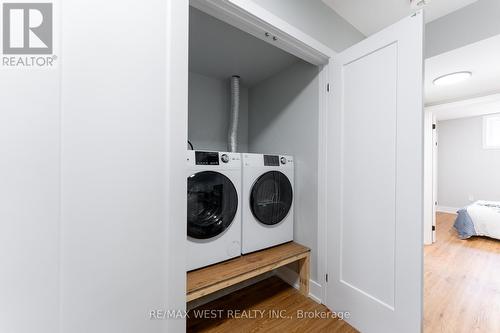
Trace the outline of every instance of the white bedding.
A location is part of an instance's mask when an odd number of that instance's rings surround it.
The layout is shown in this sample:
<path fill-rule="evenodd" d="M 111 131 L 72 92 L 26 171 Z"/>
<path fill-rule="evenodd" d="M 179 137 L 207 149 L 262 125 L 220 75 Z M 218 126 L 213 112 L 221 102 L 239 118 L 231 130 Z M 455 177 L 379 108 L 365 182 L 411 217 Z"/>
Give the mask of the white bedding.
<path fill-rule="evenodd" d="M 500 239 L 500 202 L 488 201 L 478 201 L 467 207 L 467 212 L 471 219 L 474 226 L 475 231 L 478 236 L 486 236 L 498 239 Z"/>

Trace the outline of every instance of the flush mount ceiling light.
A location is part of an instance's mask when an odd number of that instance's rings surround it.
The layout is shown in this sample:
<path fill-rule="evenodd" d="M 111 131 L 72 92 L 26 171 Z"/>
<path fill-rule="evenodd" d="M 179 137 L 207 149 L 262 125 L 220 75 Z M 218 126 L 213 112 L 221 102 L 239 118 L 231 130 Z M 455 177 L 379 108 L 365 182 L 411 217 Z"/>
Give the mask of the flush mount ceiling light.
<path fill-rule="evenodd" d="M 462 72 L 457 72 L 444 75 L 437 78 L 433 81 L 434 85 L 450 85 L 458 83 L 464 81 L 468 79 L 472 76 L 472 72 L 466 71 L 460 71 Z"/>

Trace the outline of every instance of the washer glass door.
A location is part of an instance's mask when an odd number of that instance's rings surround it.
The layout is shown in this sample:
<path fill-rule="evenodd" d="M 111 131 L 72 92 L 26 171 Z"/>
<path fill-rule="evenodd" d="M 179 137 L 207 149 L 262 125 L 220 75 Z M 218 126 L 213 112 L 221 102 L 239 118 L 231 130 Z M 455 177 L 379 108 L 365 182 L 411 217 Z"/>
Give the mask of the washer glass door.
<path fill-rule="evenodd" d="M 260 222 L 267 225 L 274 225 L 280 223 L 289 213 L 293 200 L 293 193 L 292 186 L 287 176 L 278 171 L 269 171 L 260 176 L 254 184 L 251 191 L 250 200 L 250 208 L 255 218 Z"/>
<path fill-rule="evenodd" d="M 217 236 L 226 230 L 231 224 L 236 214 L 238 206 L 238 195 L 235 187 L 229 178 L 220 173 L 211 171 L 203 171 L 192 175 L 188 177 L 187 200 L 187 232 L 188 236 L 196 239 L 208 239 Z"/>

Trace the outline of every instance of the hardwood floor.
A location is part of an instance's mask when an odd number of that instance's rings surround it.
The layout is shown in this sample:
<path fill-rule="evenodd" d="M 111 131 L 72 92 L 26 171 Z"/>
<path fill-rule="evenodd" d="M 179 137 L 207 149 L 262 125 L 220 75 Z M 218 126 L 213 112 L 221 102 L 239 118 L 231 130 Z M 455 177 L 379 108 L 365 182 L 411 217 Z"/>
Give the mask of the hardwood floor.
<path fill-rule="evenodd" d="M 261 282 L 226 296 L 190 311 L 187 323 L 187 332 L 236 332 L 240 333 L 253 332 L 283 332 L 312 333 L 319 332 L 332 333 L 336 332 L 349 333 L 357 331 L 345 322 L 335 318 L 320 318 L 321 315 L 326 316 L 332 313 L 325 307 L 302 295 L 296 290 L 278 278 L 272 277 Z M 194 318 L 203 314 L 202 310 L 220 310 L 221 317 L 217 311 L 212 313 L 217 318 L 211 319 Z M 300 311 L 306 311 L 311 314 L 315 314 L 316 318 L 306 319 L 298 318 Z M 251 318 L 241 318 L 235 319 L 236 316 L 243 317 L 247 315 Z M 206 318 L 210 313 L 205 313 Z M 238 313 L 235 311 L 243 311 Z"/>
<path fill-rule="evenodd" d="M 500 332 L 500 241 L 483 237 L 475 237 L 468 240 L 460 240 L 455 230 L 452 226 L 455 218 L 454 214 L 437 213 L 437 242 L 424 248 L 424 333 L 439 333 L 443 332 L 456 333 L 468 333 L 477 332 L 486 333 Z"/>
<path fill-rule="evenodd" d="M 455 218 L 453 214 L 437 214 L 437 243 L 425 247 L 424 252 L 425 267 L 424 272 L 424 333 L 493 333 L 500 332 L 500 241 L 482 237 L 477 237 L 467 240 L 460 240 L 452 226 Z M 356 330 L 343 321 L 336 319 L 297 319 L 297 310 L 314 311 L 325 314 L 329 313 L 327 308 L 303 296 L 296 290 L 277 278 L 273 277 L 229 295 L 191 311 L 187 332 L 312 332 L 356 332 Z M 197 319 L 202 310 L 221 310 L 222 316 L 214 319 Z M 239 313 L 240 317 L 247 314 L 255 318 L 228 318 L 228 310 L 247 310 Z M 287 318 L 278 318 L 280 313 Z M 254 310 L 263 311 L 262 315 Z M 232 316 L 238 316 L 235 311 Z"/>

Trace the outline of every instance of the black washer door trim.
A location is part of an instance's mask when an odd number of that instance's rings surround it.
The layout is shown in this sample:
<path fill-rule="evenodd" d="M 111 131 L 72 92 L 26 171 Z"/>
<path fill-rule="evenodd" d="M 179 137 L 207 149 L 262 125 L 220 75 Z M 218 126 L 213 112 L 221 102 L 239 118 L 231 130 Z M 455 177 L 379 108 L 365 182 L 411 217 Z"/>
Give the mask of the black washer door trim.
<path fill-rule="evenodd" d="M 250 208 L 255 218 L 260 222 L 266 225 L 275 225 L 281 222 L 288 214 L 291 208 L 293 200 L 293 191 L 292 186 L 287 176 L 278 171 L 269 171 L 260 176 L 253 185 L 250 196 Z"/>
<path fill-rule="evenodd" d="M 236 188 L 230 179 L 224 175 L 220 173 L 212 171 L 203 171 L 191 175 L 187 180 L 187 232 L 188 236 L 197 239 L 208 239 L 217 236 L 226 230 L 232 223 L 237 212 L 238 206 L 238 196 Z"/>

